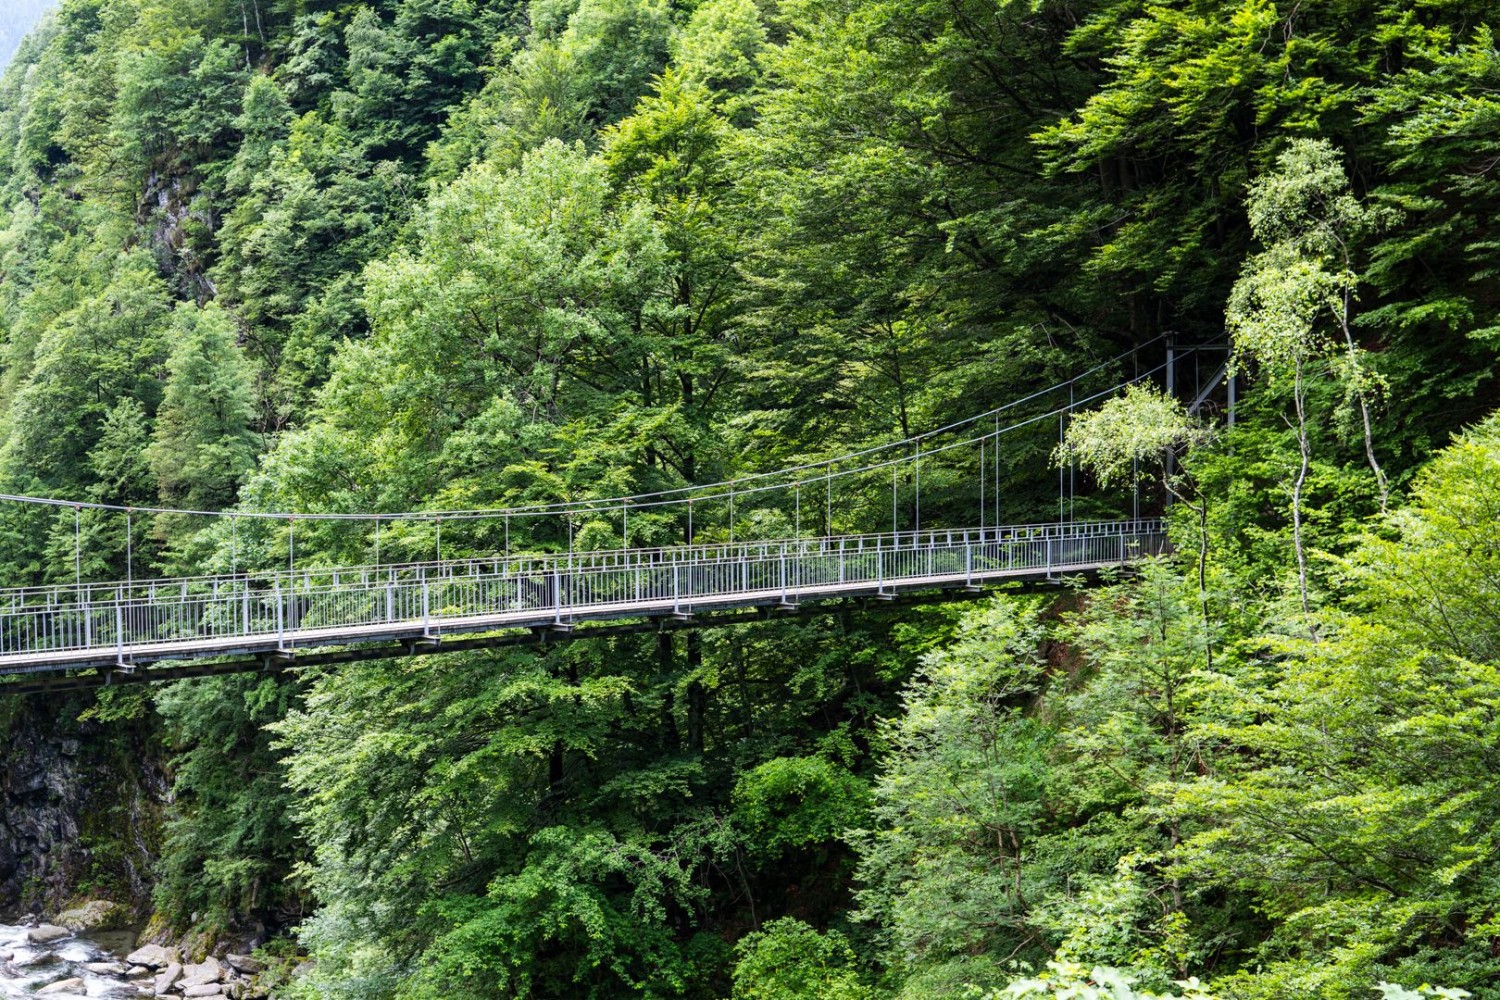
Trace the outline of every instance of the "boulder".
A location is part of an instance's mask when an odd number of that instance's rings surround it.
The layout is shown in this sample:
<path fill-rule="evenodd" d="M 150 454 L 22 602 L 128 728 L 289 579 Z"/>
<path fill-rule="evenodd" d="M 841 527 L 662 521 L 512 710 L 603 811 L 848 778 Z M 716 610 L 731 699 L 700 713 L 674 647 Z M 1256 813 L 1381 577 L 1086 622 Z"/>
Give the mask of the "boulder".
<path fill-rule="evenodd" d="M 156 977 L 152 985 L 155 992 L 159 994 L 166 993 L 183 977 L 183 966 L 174 962 L 167 966 L 165 970 Z"/>
<path fill-rule="evenodd" d="M 124 906 L 105 900 L 92 900 L 78 907 L 69 909 L 58 914 L 57 923 L 74 932 L 109 930 L 121 929 L 129 924 L 131 916 L 130 911 Z"/>
<path fill-rule="evenodd" d="M 71 936 L 72 932 L 67 928 L 51 924 L 43 924 L 27 931 L 27 940 L 33 943 L 46 944 Z"/>
<path fill-rule="evenodd" d="M 152 944 L 148 944 L 139 948 L 126 957 L 125 961 L 132 965 L 139 965 L 157 969 L 164 968 L 178 961 L 178 956 L 175 950 Z"/>
<path fill-rule="evenodd" d="M 182 992 L 185 998 L 219 997 L 223 995 L 219 983 L 208 983 L 184 988 Z"/>
<path fill-rule="evenodd" d="M 216 958 L 210 956 L 201 963 L 184 966 L 183 971 L 183 977 L 179 985 L 185 990 L 191 988 L 204 985 L 218 983 L 223 979 L 227 970 Z"/>
<path fill-rule="evenodd" d="M 82 978 L 69 978 L 44 986 L 36 991 L 38 995 L 56 994 L 73 991 L 83 992 L 87 986 Z"/>
<path fill-rule="evenodd" d="M 253 975 L 264 971 L 264 963 L 251 956 L 245 955 L 227 954 L 226 959 L 227 963 L 236 970 L 247 975 Z"/>
<path fill-rule="evenodd" d="M 132 965 L 128 971 L 127 976 L 132 979 L 147 976 L 152 974 L 152 970 L 144 966 L 138 965 Z"/>
<path fill-rule="evenodd" d="M 85 963 L 84 968 L 95 974 L 123 977 L 127 974 L 128 968 L 122 962 L 97 962 Z"/>

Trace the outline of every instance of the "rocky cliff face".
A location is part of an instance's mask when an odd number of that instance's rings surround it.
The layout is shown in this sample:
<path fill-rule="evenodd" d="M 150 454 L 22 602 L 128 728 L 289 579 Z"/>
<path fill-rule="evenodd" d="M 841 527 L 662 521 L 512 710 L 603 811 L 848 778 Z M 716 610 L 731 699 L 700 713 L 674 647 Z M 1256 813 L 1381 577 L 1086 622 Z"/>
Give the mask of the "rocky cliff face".
<path fill-rule="evenodd" d="M 147 717 L 106 722 L 79 718 L 88 703 L 36 697 L 0 703 L 0 918 L 23 912 L 55 912 L 68 898 L 83 893 L 106 895 L 145 912 L 149 905 L 149 874 L 161 805 L 168 790 Z"/>

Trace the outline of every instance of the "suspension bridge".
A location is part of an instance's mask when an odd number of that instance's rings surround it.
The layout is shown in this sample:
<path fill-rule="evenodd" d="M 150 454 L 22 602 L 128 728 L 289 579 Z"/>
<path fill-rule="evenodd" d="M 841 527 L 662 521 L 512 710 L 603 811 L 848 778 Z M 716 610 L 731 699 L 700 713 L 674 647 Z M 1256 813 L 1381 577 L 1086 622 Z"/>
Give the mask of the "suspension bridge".
<path fill-rule="evenodd" d="M 1056 386 L 910 439 L 733 481 L 627 496 L 484 510 L 368 514 L 191 511 L 116 507 L 36 497 L 0 496 L 0 501 L 46 506 L 74 518 L 74 581 L 0 591 L 0 695 L 319 663 L 722 624 L 828 606 L 829 602 L 908 602 L 961 597 L 1000 583 L 1041 584 L 1112 569 L 1168 549 L 1162 519 L 1140 516 L 1137 496 L 1130 518 L 1074 520 L 1074 472 L 1058 469 L 1058 519 L 1044 524 L 1000 524 L 1001 448 L 1006 436 L 1057 424 L 1059 441 L 1071 414 L 1139 380 L 1162 376 L 1172 389 L 1185 354 L 1191 354 L 1195 376 L 1187 403 L 1196 410 L 1225 381 L 1222 365 L 1205 380 L 1198 366 L 1197 351 L 1167 351 L 1165 362 L 1100 390 L 1083 392 L 1086 381 L 1143 349 L 1138 348 Z M 238 564 L 240 521 L 284 532 L 286 562 L 278 567 L 137 580 L 129 540 L 126 580 L 85 581 L 80 517 L 85 513 L 123 517 L 127 541 L 138 517 L 164 515 L 210 517 L 228 522 L 231 561 Z M 296 526 L 350 521 L 371 536 L 374 556 L 351 566 L 298 565 Z M 922 525 L 923 464 L 941 471 L 950 500 L 957 477 L 969 486 L 968 523 Z M 436 558 L 411 563 L 382 560 L 381 531 L 398 522 L 435 528 Z M 501 551 L 443 558 L 442 526 L 504 522 Z M 510 550 L 512 521 L 556 523 L 568 546 L 549 552 Z M 675 545 L 632 545 L 631 522 L 665 514 L 685 524 L 685 541 Z M 578 521 L 603 519 L 618 528 L 616 547 L 574 550 Z M 836 491 L 845 522 L 878 510 L 873 494 L 889 489 L 888 523 L 878 530 L 852 531 L 835 522 Z M 742 537 L 770 509 L 777 513 L 769 523 L 789 530 L 780 537 Z M 716 522 L 705 526 L 703 512 L 717 512 Z"/>

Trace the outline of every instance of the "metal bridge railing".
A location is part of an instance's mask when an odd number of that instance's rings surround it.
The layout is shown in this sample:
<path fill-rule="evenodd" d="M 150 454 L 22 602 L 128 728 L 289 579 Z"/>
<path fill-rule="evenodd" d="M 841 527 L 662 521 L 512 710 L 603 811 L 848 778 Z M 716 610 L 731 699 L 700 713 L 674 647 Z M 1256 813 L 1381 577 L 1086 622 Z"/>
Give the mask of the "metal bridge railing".
<path fill-rule="evenodd" d="M 419 630 L 422 634 L 647 614 L 686 613 L 697 607 L 769 603 L 918 586 L 950 586 L 1119 565 L 1166 548 L 1165 526 L 1158 520 L 1119 521 L 922 531 L 559 554 L 496 556 L 416 564 L 298 569 L 248 574 L 0 590 L 0 673 L 60 668 L 82 661 L 182 658 L 242 649 L 336 644 Z"/>

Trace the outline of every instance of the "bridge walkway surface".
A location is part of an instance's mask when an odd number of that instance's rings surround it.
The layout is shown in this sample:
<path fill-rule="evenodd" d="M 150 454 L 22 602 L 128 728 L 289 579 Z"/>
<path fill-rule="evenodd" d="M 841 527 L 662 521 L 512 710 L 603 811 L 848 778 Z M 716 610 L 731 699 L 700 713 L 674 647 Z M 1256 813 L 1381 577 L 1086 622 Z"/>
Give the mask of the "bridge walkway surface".
<path fill-rule="evenodd" d="M 930 530 L 579 553 L 506 555 L 401 565 L 307 568 L 271 572 L 0 590 L 0 675 L 34 675 L 83 670 L 127 674 L 160 662 L 247 657 L 285 660 L 317 649 L 379 643 L 433 644 L 448 636 L 522 629 L 567 636 L 577 624 L 669 619 L 683 622 L 700 615 L 742 609 L 786 608 L 844 598 L 886 598 L 919 591 L 961 591 L 1009 581 L 1032 582 L 1110 569 L 1167 550 L 1165 526 L 1157 519 Z"/>

